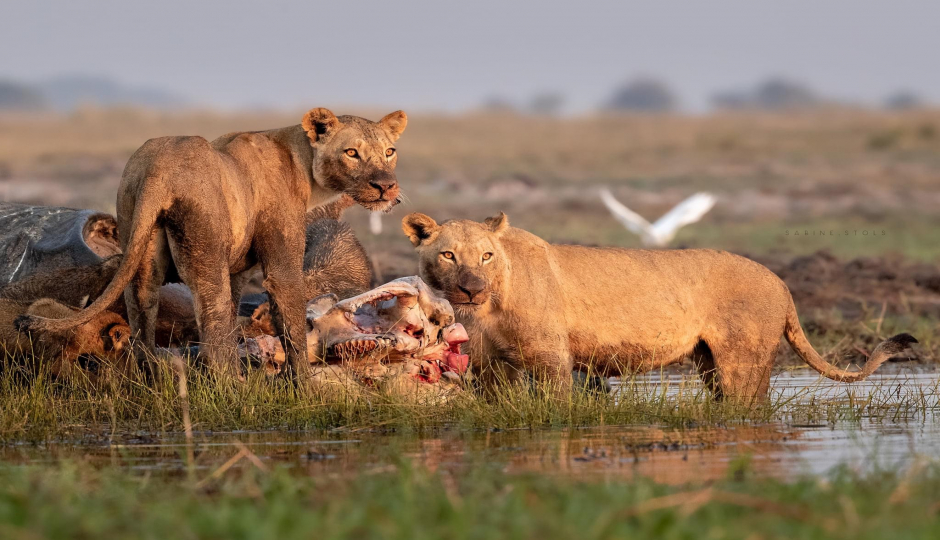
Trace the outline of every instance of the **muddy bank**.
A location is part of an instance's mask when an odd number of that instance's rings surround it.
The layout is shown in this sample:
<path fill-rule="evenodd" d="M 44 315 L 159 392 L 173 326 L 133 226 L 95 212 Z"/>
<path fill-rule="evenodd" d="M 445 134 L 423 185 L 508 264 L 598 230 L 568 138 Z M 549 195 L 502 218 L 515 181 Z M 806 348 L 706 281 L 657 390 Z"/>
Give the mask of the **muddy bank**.
<path fill-rule="evenodd" d="M 883 305 L 886 315 L 913 315 L 940 319 L 940 265 L 908 261 L 901 257 L 862 257 L 849 260 L 841 260 L 827 251 L 820 251 L 810 255 L 787 260 L 759 257 L 752 258 L 768 267 L 784 280 L 790 289 L 798 308 L 802 311 L 809 309 L 838 310 L 845 319 L 856 319 L 867 316 L 874 308 L 880 313 Z"/>

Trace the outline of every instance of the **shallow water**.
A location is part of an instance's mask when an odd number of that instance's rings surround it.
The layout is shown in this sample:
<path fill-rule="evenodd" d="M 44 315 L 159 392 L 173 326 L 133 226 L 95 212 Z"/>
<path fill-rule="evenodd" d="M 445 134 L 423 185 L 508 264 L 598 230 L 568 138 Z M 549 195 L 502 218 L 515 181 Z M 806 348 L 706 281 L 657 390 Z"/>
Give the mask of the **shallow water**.
<path fill-rule="evenodd" d="M 786 372 L 774 378 L 771 399 L 792 408 L 829 403 L 870 401 L 884 407 L 920 400 L 933 405 L 912 411 L 902 408 L 888 420 L 863 417 L 852 420 L 751 424 L 679 429 L 656 426 L 613 426 L 575 429 L 482 431 L 440 430 L 432 436 L 342 431 L 331 434 L 277 431 L 257 432 L 195 433 L 195 466 L 207 474 L 240 452 L 249 459 L 241 459 L 232 467 L 287 465 L 299 474 L 330 475 L 384 471 L 405 465 L 457 471 L 471 464 L 486 463 L 510 473 L 528 472 L 579 477 L 631 477 L 639 474 L 667 484 L 727 477 L 746 459 L 751 473 L 784 478 L 823 473 L 839 465 L 869 470 L 875 467 L 907 467 L 916 459 L 940 457 L 940 423 L 937 417 L 938 373 L 902 369 L 852 385 L 833 383 L 807 371 Z M 0 447 L 0 461 L 12 464 L 43 463 L 64 459 L 78 459 L 153 473 L 180 474 L 186 470 L 186 443 L 181 434 L 155 438 L 145 434 L 121 434 L 108 443 L 79 444 L 71 443 L 17 444 Z M 697 380 L 681 376 L 646 375 L 625 383 L 668 394 L 699 391 Z M 624 387 L 615 383 L 615 392 Z"/>

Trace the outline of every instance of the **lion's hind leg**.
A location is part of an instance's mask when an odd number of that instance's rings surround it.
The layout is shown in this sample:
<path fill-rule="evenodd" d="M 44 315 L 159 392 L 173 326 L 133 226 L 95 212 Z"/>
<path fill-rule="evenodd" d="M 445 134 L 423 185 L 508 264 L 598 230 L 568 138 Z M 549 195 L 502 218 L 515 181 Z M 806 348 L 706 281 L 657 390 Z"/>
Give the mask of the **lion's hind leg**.
<path fill-rule="evenodd" d="M 169 236 L 169 245 L 172 258 L 182 280 L 191 289 L 196 320 L 200 336 L 200 355 L 206 359 L 209 369 L 215 373 L 227 377 L 238 377 L 238 368 L 235 349 L 236 345 L 235 316 L 232 304 L 231 281 L 226 250 L 221 243 L 200 242 L 198 249 L 185 236 Z"/>
<path fill-rule="evenodd" d="M 125 292 L 125 300 L 127 308 L 129 326 L 136 339 L 136 352 L 145 354 L 154 354 L 160 291 L 170 260 L 170 255 L 165 230 L 159 227 L 154 229 L 142 261 Z"/>
<path fill-rule="evenodd" d="M 729 344 L 715 343 L 706 344 L 711 353 L 713 368 L 707 369 L 707 362 L 700 362 L 700 372 L 707 384 L 713 389 L 716 399 L 724 401 L 733 401 L 751 406 L 766 399 L 769 388 L 772 369 L 776 354 L 778 343 L 767 344 L 754 342 L 746 343 Z"/>
<path fill-rule="evenodd" d="M 695 347 L 692 354 L 692 359 L 693 363 L 707 389 L 711 392 L 716 400 L 721 400 L 723 396 L 722 388 L 718 380 L 718 375 L 714 356 L 708 344 L 702 339 Z"/>

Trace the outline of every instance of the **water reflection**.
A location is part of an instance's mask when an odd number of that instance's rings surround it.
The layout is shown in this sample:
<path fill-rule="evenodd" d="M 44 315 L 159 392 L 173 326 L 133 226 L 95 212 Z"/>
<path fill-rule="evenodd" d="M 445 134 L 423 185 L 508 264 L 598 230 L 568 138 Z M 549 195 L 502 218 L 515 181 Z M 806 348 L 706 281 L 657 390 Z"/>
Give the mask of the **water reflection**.
<path fill-rule="evenodd" d="M 266 464 L 290 466 L 296 473 L 320 476 L 382 471 L 404 465 L 457 472 L 471 464 L 486 463 L 510 473 L 528 472 L 577 477 L 612 477 L 627 478 L 642 475 L 667 484 L 727 477 L 741 460 L 748 460 L 751 473 L 790 479 L 796 475 L 822 473 L 841 463 L 860 470 L 876 466 L 904 466 L 917 456 L 940 457 L 940 430 L 933 418 L 936 411 L 929 409 L 888 421 L 863 418 L 844 422 L 746 424 L 721 427 L 678 429 L 649 426 L 624 426 L 575 429 L 482 431 L 442 430 L 429 437 L 363 431 L 328 436 L 301 432 L 258 432 L 196 433 L 196 467 L 206 470 L 214 469 L 238 452 L 237 443 L 242 443 Z M 175 435 L 157 439 L 145 434 L 125 434 L 106 444 L 47 443 L 38 445 L 23 444 L 0 447 L 0 461 L 13 464 L 53 462 L 65 458 L 168 474 L 182 474 L 186 468 L 184 439 Z M 938 395 L 936 373 L 884 374 L 851 386 L 826 381 L 804 372 L 776 376 L 773 385 L 775 396 L 798 406 L 822 400 L 863 399 L 909 401 L 925 394 Z M 688 378 L 649 376 L 631 383 L 655 386 L 669 393 L 692 384 Z M 245 459 L 235 467 L 251 467 Z"/>

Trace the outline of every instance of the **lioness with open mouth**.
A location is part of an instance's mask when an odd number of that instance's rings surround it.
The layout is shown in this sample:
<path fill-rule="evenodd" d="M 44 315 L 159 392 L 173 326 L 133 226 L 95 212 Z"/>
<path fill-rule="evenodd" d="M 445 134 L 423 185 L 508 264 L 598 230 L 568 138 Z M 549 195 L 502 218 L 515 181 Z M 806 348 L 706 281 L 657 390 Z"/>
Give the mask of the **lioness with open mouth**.
<path fill-rule="evenodd" d="M 603 377 L 645 371 L 675 363 L 692 354 L 704 381 L 717 397 L 749 401 L 766 396 L 779 341 L 782 336 L 808 365 L 831 380 L 850 382 L 861 380 L 916 340 L 908 334 L 899 334 L 879 344 L 860 371 L 841 370 L 822 359 L 805 337 L 791 296 L 784 282 L 761 264 L 727 252 L 699 249 L 657 251 L 553 245 L 526 231 L 511 227 L 504 213 L 480 223 L 461 219 L 438 223 L 426 214 L 414 213 L 403 218 L 403 229 L 419 253 L 419 276 L 453 303 L 457 320 L 466 326 L 470 339 L 470 355 L 476 371 L 512 380 L 526 371 L 555 382 L 561 390 L 570 387 L 572 369 L 592 369 Z"/>
<path fill-rule="evenodd" d="M 117 225 L 124 258 L 112 282 L 92 305 L 72 317 L 56 320 L 31 317 L 19 322 L 22 330 L 61 331 L 87 322 L 109 307 L 127 286 L 125 295 L 130 325 L 144 351 L 154 349 L 159 289 L 167 279 L 177 276 L 192 290 L 202 346 L 211 369 L 234 376 L 238 367 L 235 351 L 235 315 L 241 289 L 253 269 L 259 264 L 265 276 L 265 287 L 271 297 L 273 321 L 287 352 L 287 372 L 296 378 L 307 371 L 303 271 L 306 211 L 329 203 L 344 194 L 371 210 L 388 210 L 399 201 L 399 188 L 394 171 L 398 159 L 394 144 L 406 127 L 407 115 L 398 110 L 375 122 L 353 116 L 336 116 L 325 108 L 314 108 L 305 114 L 300 125 L 266 131 L 229 133 L 211 142 L 197 135 L 151 139 L 133 154 L 124 171 L 117 197 Z"/>

